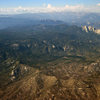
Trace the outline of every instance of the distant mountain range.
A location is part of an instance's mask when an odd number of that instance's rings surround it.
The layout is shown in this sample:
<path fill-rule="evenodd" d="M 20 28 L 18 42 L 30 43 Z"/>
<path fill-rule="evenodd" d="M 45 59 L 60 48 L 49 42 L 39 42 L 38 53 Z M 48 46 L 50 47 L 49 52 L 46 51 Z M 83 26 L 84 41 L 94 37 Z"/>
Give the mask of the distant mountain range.
<path fill-rule="evenodd" d="M 66 23 L 70 25 L 74 25 L 72 24 L 79 26 L 84 25 L 89 26 L 89 25 L 98 29 L 100 28 L 100 13 L 85 13 L 79 12 L 81 13 L 76 12 L 78 13 L 72 12 L 57 12 L 53 13 L 30 13 L 24 14 L 8 15 L 0 15 L 0 29 L 1 29 L 14 26 L 21 25 L 23 26 L 24 25 L 42 24 L 46 24 L 44 23 L 49 24 L 55 23 L 57 24 Z M 45 22 L 43 21 L 44 19 L 45 21 Z M 56 22 L 51 22 L 54 21 Z"/>

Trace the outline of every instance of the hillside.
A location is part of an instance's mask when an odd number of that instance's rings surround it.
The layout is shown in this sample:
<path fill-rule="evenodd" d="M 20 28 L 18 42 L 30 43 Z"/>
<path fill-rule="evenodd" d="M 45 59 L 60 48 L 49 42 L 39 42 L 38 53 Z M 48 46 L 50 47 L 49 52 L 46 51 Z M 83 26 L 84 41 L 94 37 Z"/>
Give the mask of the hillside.
<path fill-rule="evenodd" d="M 99 86 L 100 80 L 100 35 L 96 34 L 92 31 L 87 32 L 80 27 L 76 26 L 75 25 L 71 26 L 64 24 L 57 24 L 53 23 L 49 24 L 28 25 L 20 26 L 16 26 L 0 30 L 0 99 L 3 100 L 100 100 L 100 84 Z"/>

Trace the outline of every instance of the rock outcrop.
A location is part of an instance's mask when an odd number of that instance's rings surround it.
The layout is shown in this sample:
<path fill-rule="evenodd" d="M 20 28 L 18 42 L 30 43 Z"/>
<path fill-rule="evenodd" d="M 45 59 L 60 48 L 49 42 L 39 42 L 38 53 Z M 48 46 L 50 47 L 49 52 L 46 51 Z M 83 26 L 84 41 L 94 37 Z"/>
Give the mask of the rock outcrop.
<path fill-rule="evenodd" d="M 97 29 L 91 26 L 82 26 L 82 30 L 88 33 L 89 32 L 93 32 L 97 34 L 100 34 L 100 29 Z"/>
<path fill-rule="evenodd" d="M 94 63 L 86 64 L 82 65 L 84 64 L 78 62 L 66 63 L 66 59 L 64 62 L 64 60 L 60 62 L 56 61 L 57 62 L 51 62 L 47 64 L 48 66 L 49 67 L 44 66 L 43 68 L 41 65 L 40 69 L 32 68 L 29 70 L 30 74 L 19 79 L 20 80 L 15 81 L 6 87 L 3 91 L 1 89 L 0 92 L 0 96 L 1 100 L 100 100 L 100 78 L 100 62 L 98 61 Z M 26 65 L 21 65 L 20 71 L 16 74 L 26 73 L 26 69 L 30 69 L 30 68 L 24 66 Z M 13 74 L 14 74 L 14 72 L 10 73 Z M 67 59 L 69 58 L 64 58 Z"/>

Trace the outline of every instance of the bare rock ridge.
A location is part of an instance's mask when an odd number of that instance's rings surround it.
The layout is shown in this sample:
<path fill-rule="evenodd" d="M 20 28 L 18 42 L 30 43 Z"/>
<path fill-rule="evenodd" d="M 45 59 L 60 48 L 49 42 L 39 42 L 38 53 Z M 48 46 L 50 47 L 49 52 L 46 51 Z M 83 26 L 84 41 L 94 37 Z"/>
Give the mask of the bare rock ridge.
<path fill-rule="evenodd" d="M 22 75 L 28 71 L 28 75 L 24 76 L 17 80 L 13 80 L 11 84 L 10 84 L 6 87 L 5 88 L 0 90 L 0 100 L 100 100 L 100 62 L 99 60 L 95 62 L 88 64 L 83 64 L 78 62 L 66 63 L 66 59 L 61 62 L 50 62 L 46 65 L 48 65 L 48 67 L 41 65 L 41 67 L 39 69 L 20 64 L 19 65 L 20 67 L 15 68 L 14 72 L 10 73 L 13 74 L 19 68 L 20 71 L 17 71 L 16 76 L 20 75 L 18 74 Z"/>
<path fill-rule="evenodd" d="M 100 29 L 97 29 L 91 26 L 82 26 L 82 30 L 83 30 L 88 33 L 90 31 L 94 32 L 98 34 L 100 34 Z"/>

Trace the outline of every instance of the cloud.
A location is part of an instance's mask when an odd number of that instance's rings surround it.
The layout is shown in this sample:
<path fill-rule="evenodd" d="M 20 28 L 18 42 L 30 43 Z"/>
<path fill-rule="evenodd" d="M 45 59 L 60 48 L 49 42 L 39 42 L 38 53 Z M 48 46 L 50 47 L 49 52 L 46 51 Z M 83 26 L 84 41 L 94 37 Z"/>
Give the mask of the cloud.
<path fill-rule="evenodd" d="M 71 6 L 67 5 L 66 5 L 62 7 L 55 7 L 49 4 L 47 6 L 47 10 L 53 12 L 57 11 L 55 12 L 67 11 L 76 11 L 76 12 L 84 8 L 82 5 Z"/>
<path fill-rule="evenodd" d="M 100 6 L 100 3 L 98 3 L 97 6 Z"/>
<path fill-rule="evenodd" d="M 52 4 L 45 5 L 47 4 L 43 4 L 43 6 L 41 7 L 21 7 L 21 6 L 14 8 L 0 8 L 0 14 L 12 14 L 27 13 L 35 13 L 44 12 L 42 13 L 51 12 L 62 12 L 66 11 L 79 12 L 83 11 L 87 12 L 91 12 L 89 11 L 94 12 L 98 11 L 99 13 L 100 9 L 100 8 L 96 7 L 90 7 L 92 6 L 88 7 L 81 5 L 77 5 L 73 6 L 71 5 L 59 6 L 61 7 L 55 6 L 57 7 L 50 5 Z"/>
<path fill-rule="evenodd" d="M 51 9 L 52 7 L 50 3 L 49 5 L 48 3 L 47 8 Z"/>

